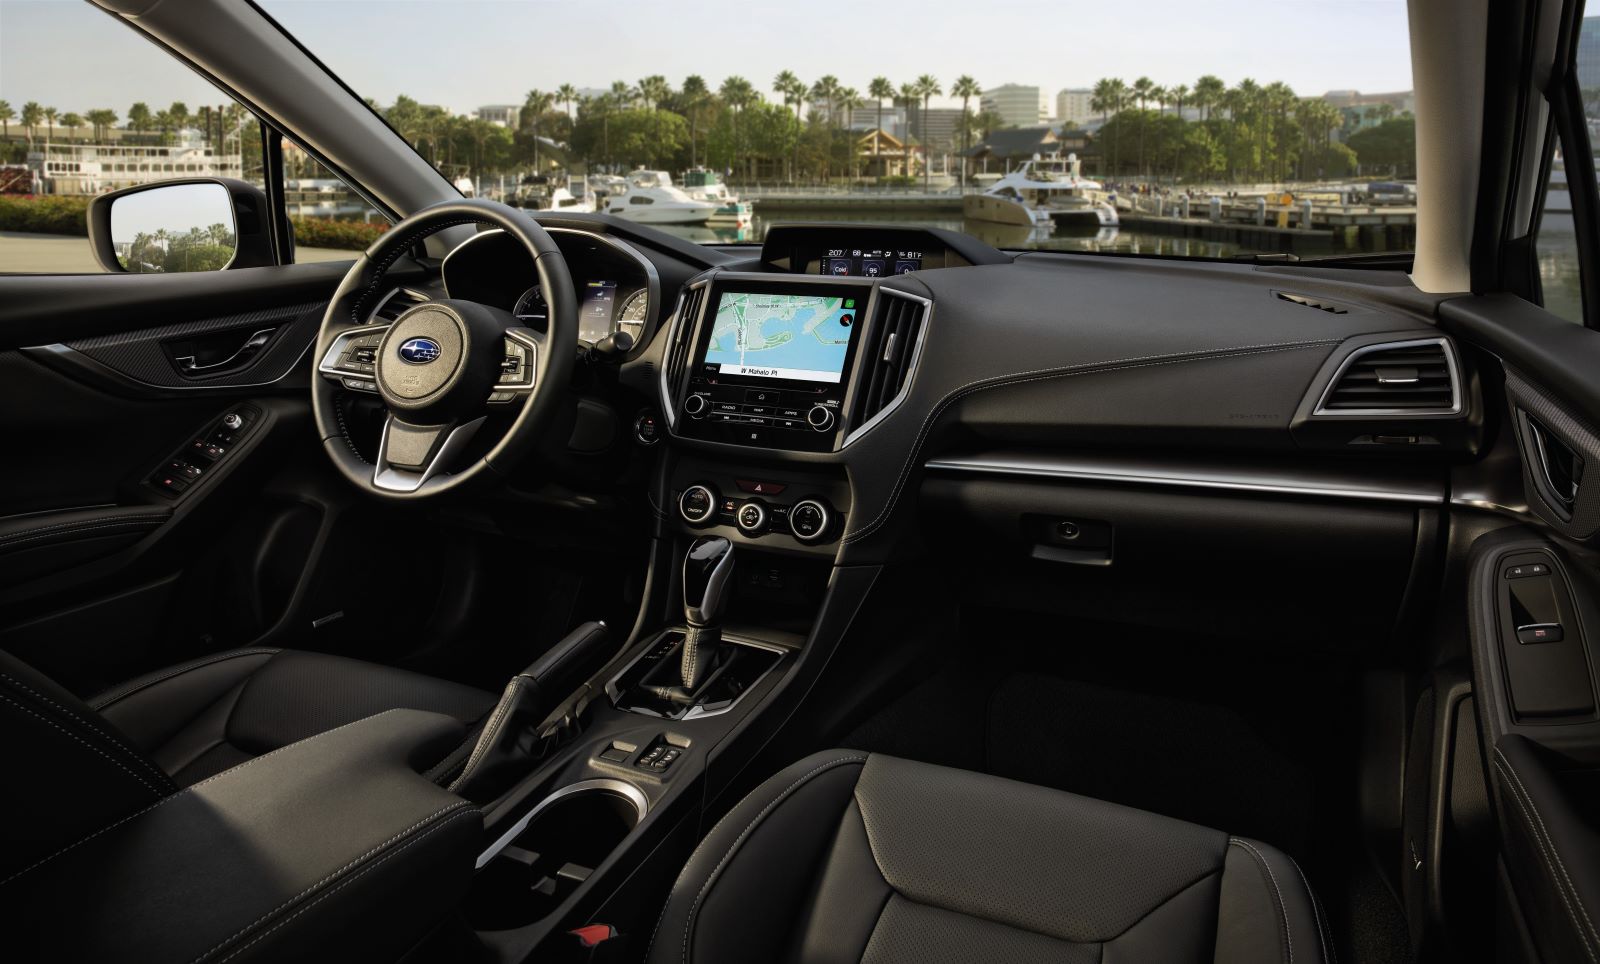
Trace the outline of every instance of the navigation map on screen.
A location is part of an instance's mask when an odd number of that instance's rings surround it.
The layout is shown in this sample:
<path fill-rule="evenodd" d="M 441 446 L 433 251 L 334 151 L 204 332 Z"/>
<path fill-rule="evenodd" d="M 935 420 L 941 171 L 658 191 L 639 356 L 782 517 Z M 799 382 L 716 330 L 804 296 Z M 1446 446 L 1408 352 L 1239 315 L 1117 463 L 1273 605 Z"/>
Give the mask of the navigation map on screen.
<path fill-rule="evenodd" d="M 857 314 L 857 298 L 851 297 L 758 293 L 724 292 L 718 303 L 704 359 L 706 372 L 755 377 L 838 383 L 841 379 Z"/>

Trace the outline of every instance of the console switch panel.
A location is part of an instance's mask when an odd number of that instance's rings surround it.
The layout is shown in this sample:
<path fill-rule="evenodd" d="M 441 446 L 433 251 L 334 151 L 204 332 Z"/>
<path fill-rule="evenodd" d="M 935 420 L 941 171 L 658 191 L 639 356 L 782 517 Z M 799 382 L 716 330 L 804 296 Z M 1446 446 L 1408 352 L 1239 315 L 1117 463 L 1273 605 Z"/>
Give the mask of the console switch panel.
<path fill-rule="evenodd" d="M 1514 715 L 1521 721 L 1553 723 L 1591 719 L 1595 715 L 1596 703 L 1587 653 L 1576 619 L 1570 586 L 1551 556 L 1540 553 L 1522 553 L 1505 559 L 1498 580 L 1500 647 Z"/>

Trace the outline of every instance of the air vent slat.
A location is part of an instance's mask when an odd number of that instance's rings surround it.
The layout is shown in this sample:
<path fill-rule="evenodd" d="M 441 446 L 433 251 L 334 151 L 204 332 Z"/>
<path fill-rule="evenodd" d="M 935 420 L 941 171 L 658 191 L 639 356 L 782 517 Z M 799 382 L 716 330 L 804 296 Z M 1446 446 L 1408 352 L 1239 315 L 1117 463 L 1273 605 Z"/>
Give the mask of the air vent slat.
<path fill-rule="evenodd" d="M 858 428 L 895 403 L 907 388 L 919 338 L 925 318 L 925 304 L 881 289 L 878 308 L 865 340 L 859 349 L 858 362 L 864 373 L 851 416 L 851 425 Z"/>
<path fill-rule="evenodd" d="M 1410 414 L 1447 413 L 1456 411 L 1459 395 L 1456 373 L 1444 339 L 1433 339 L 1424 343 L 1389 346 L 1378 345 L 1365 349 L 1347 364 L 1327 393 L 1318 411 L 1329 413 L 1360 413 L 1402 416 Z"/>
<path fill-rule="evenodd" d="M 681 396 L 684 390 L 683 379 L 687 371 L 689 358 L 688 344 L 707 289 L 705 284 L 691 289 L 685 294 L 673 332 L 673 341 L 668 347 L 668 358 L 666 362 L 666 375 L 668 388 L 675 400 Z"/>

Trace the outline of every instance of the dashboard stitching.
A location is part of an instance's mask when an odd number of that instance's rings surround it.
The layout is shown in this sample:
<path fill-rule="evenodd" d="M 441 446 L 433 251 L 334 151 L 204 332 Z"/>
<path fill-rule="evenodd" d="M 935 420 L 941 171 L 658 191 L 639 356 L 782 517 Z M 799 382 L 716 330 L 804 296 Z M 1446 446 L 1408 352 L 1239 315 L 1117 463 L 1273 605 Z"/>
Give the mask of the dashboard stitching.
<path fill-rule="evenodd" d="M 934 422 L 953 403 L 978 392 L 992 388 L 1030 383 L 1054 378 L 1128 370 L 1139 368 L 1269 353 L 1338 344 L 1336 338 L 1306 341 L 1269 343 L 1203 352 L 1184 352 L 1140 356 L 1081 366 L 1038 370 L 1011 375 L 995 376 L 970 382 L 946 395 L 925 418 L 887 501 L 870 524 L 843 537 L 840 543 L 849 544 L 867 538 L 883 525 L 897 501 L 919 452 Z"/>

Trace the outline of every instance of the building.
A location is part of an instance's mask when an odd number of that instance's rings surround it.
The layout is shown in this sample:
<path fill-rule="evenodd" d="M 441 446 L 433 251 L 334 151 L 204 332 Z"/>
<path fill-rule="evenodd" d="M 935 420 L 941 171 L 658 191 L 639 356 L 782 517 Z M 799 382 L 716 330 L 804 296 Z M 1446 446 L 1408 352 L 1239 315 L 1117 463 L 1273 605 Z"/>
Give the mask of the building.
<path fill-rule="evenodd" d="M 1600 17 L 1587 17 L 1582 20 L 1576 59 L 1577 74 L 1580 88 L 1586 92 L 1592 89 L 1600 88 Z M 1586 101 L 1595 99 L 1586 93 L 1584 97 Z"/>
<path fill-rule="evenodd" d="M 1338 108 L 1365 107 L 1386 104 L 1396 113 L 1415 113 L 1415 99 L 1413 91 L 1403 91 L 1365 94 L 1356 90 L 1333 90 L 1322 95 L 1323 100 Z"/>
<path fill-rule="evenodd" d="M 477 118 L 500 126 L 514 129 L 519 126 L 520 119 L 521 105 L 501 104 L 478 107 L 476 113 Z"/>
<path fill-rule="evenodd" d="M 969 161 L 969 169 L 975 173 L 988 173 L 992 171 L 1009 172 L 1014 166 L 1035 156 L 1046 156 L 1061 152 L 1061 139 L 1051 127 L 1026 127 L 991 131 L 988 137 L 965 153 Z"/>
<path fill-rule="evenodd" d="M 920 147 L 914 142 L 905 142 L 882 130 L 873 129 L 867 131 L 856 140 L 857 161 L 859 174 L 864 177 L 898 177 L 915 176 L 922 172 L 923 160 Z"/>
<path fill-rule="evenodd" d="M 1080 124 L 1095 117 L 1091 104 L 1094 92 L 1088 88 L 1070 88 L 1061 90 L 1056 94 L 1055 111 L 1055 119 L 1058 123 L 1070 126 Z"/>
<path fill-rule="evenodd" d="M 980 101 L 982 110 L 998 115 L 1004 127 L 1027 127 L 1039 124 L 1046 120 L 1048 115 L 1038 87 L 1013 84 L 1005 84 L 982 93 Z"/>
<path fill-rule="evenodd" d="M 924 111 L 920 105 L 910 113 L 910 132 L 915 139 L 935 151 L 961 147 L 960 135 L 962 112 L 961 108 L 941 108 L 931 107 Z"/>
<path fill-rule="evenodd" d="M 908 123 L 906 107 L 885 101 L 882 108 L 882 123 L 879 125 L 879 112 L 875 102 L 869 103 L 862 107 L 851 109 L 845 119 L 845 126 L 850 130 L 864 133 L 881 128 L 883 131 L 902 142 L 908 138 Z"/>

